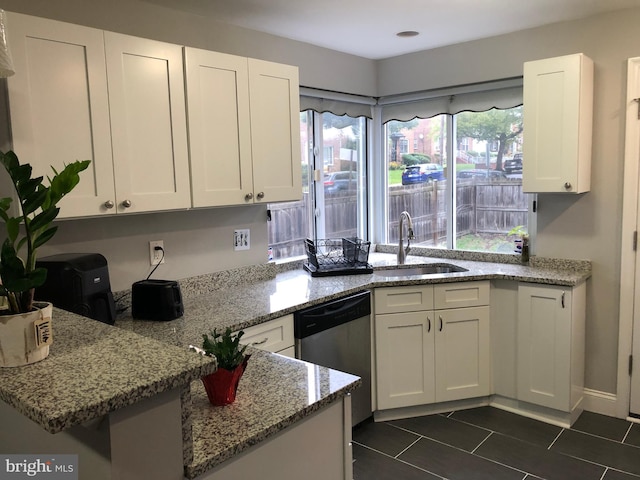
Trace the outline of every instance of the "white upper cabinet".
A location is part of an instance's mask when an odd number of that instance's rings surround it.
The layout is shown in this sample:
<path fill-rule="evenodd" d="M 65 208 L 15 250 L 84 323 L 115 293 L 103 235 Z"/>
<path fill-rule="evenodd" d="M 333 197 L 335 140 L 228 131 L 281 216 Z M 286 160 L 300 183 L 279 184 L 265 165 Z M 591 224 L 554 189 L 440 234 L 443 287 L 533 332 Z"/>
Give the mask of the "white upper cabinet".
<path fill-rule="evenodd" d="M 109 94 L 117 207 L 118 212 L 134 212 L 188 208 L 191 204 L 190 193 L 182 53 L 182 47 L 174 45 L 105 31 L 106 58 Z"/>
<path fill-rule="evenodd" d="M 100 30 L 34 17 L 10 13 L 7 20 L 9 38 L 16 74 L 8 79 L 9 102 L 13 148 L 22 163 L 30 163 L 36 174 L 46 176 L 52 174 L 51 166 L 59 170 L 67 163 L 77 160 L 92 160 L 88 170 L 82 172 L 80 184 L 60 203 L 60 217 L 71 217 L 104 214 L 103 202 L 115 198 L 109 117 L 109 110 L 103 34 Z"/>
<path fill-rule="evenodd" d="M 192 48 L 185 48 L 185 62 L 193 207 L 237 205 L 300 199 L 302 194 L 300 160 L 298 70 L 294 67 Z"/>
<path fill-rule="evenodd" d="M 250 102 L 255 202 L 272 202 L 302 199 L 302 189 L 299 114 L 299 91 L 298 68 L 249 58 Z"/>
<path fill-rule="evenodd" d="M 13 147 L 22 163 L 30 163 L 37 174 L 45 175 L 71 161 L 88 159 L 92 161 L 89 169 L 81 174 L 81 182 L 61 203 L 60 218 L 187 208 L 190 204 L 182 58 L 182 47 L 50 20 L 17 14 L 9 14 L 8 31 L 17 74 L 8 80 L 9 102 Z"/>
<path fill-rule="evenodd" d="M 247 58 L 192 48 L 184 48 L 185 62 L 192 198 L 194 207 L 233 205 L 253 202 L 249 200 L 253 195 L 252 161 L 248 80 L 248 65 Z"/>
<path fill-rule="evenodd" d="M 590 191 L 590 173 L 593 113 L 593 61 L 581 53 L 565 56 L 528 62 L 524 63 L 524 94 L 523 169 L 523 191 L 528 193 L 557 192 L 580 193 Z"/>

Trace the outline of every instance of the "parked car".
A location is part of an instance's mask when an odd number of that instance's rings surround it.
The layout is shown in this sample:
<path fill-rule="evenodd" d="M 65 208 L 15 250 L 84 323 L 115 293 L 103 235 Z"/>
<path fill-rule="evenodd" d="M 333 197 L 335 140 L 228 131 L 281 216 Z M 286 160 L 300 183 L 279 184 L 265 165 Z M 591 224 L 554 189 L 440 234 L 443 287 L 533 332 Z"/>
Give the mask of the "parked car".
<path fill-rule="evenodd" d="M 353 171 L 340 171 L 338 172 L 333 172 L 325 175 L 324 186 L 326 192 L 331 193 L 340 191 L 353 190 L 353 191 L 357 190 L 358 180 L 357 172 Z"/>
<path fill-rule="evenodd" d="M 512 159 L 505 160 L 503 164 L 503 168 L 506 173 L 511 173 L 515 171 L 522 172 L 523 165 L 522 160 L 523 160 L 522 153 L 516 153 Z"/>
<path fill-rule="evenodd" d="M 507 178 L 506 174 L 503 171 L 490 169 L 468 169 L 459 171 L 456 175 L 458 179 L 476 178 L 495 179 L 502 179 Z"/>
<path fill-rule="evenodd" d="M 430 180 L 444 180 L 444 172 L 442 166 L 434 163 L 429 163 L 427 164 L 420 164 L 406 167 L 402 174 L 402 184 L 407 185 L 419 183 L 424 183 Z"/>

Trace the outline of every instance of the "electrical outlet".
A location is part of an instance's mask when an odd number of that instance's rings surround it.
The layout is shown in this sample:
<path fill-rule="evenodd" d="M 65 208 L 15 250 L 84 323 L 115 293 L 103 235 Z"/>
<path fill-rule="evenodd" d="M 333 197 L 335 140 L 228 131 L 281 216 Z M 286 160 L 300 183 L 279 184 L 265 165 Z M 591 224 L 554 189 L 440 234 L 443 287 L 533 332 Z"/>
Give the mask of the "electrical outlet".
<path fill-rule="evenodd" d="M 165 263 L 165 258 L 163 244 L 163 240 L 157 241 L 150 241 L 149 244 L 150 261 L 150 265 L 154 266 L 160 263 Z M 159 247 L 159 249 L 155 248 Z"/>

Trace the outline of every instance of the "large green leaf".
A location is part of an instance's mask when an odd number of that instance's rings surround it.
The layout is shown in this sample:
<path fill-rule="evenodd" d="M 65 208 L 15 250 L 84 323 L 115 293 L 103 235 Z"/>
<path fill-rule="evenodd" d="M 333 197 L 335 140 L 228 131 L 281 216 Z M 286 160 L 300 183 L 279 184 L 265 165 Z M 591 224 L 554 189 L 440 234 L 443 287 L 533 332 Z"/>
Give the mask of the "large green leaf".
<path fill-rule="evenodd" d="M 37 237 L 33 242 L 33 248 L 34 250 L 38 248 L 51 239 L 57 230 L 58 226 L 54 226 L 49 228 L 39 235 Z"/>

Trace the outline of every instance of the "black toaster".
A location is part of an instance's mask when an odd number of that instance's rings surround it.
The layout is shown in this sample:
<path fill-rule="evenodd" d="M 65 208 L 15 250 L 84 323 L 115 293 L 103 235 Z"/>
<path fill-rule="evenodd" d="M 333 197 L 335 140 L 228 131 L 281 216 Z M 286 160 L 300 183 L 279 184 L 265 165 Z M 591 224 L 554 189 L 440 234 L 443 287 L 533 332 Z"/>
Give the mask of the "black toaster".
<path fill-rule="evenodd" d="M 147 279 L 136 282 L 132 285 L 132 297 L 131 302 L 133 318 L 137 319 L 156 320 L 167 321 L 182 317 L 184 310 L 180 288 L 176 281 L 164 280 L 155 280 Z"/>

